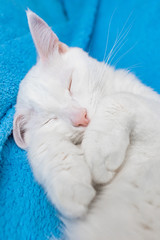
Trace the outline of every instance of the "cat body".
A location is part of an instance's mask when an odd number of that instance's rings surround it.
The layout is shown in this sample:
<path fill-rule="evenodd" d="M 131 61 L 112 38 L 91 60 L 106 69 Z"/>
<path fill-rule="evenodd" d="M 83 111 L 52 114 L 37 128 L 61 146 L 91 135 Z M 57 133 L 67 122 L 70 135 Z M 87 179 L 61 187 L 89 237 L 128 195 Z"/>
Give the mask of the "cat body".
<path fill-rule="evenodd" d="M 49 198 L 66 218 L 62 219 L 66 225 L 66 238 L 72 240 L 114 240 L 118 239 L 123 240 L 133 239 L 158 240 L 160 236 L 160 151 L 160 96 L 149 88 L 140 83 L 134 75 L 124 70 L 117 70 L 88 56 L 82 49 L 69 47 L 61 43 L 45 22 L 32 12 L 28 11 L 28 19 L 31 33 L 40 57 L 37 63 L 28 73 L 21 83 L 18 95 L 14 123 L 14 137 L 17 144 L 22 148 L 27 149 L 30 162 L 35 178 L 44 188 Z"/>
<path fill-rule="evenodd" d="M 116 94 L 115 97 L 110 98 L 105 105 L 109 107 L 109 114 L 113 123 L 112 127 L 123 126 L 120 121 L 123 120 L 114 115 L 118 115 L 119 107 L 123 108 L 125 115 L 127 111 L 127 115 L 124 117 L 130 118 L 130 123 L 133 128 L 131 132 L 129 146 L 125 155 L 125 161 L 119 169 L 110 162 L 107 168 L 110 170 L 115 171 L 114 179 L 108 184 L 101 189 L 97 197 L 90 207 L 87 215 L 83 218 L 74 222 L 66 223 L 68 227 L 67 232 L 69 239 L 74 240 L 89 240 L 98 239 L 105 240 L 110 239 L 115 240 L 119 239 L 124 240 L 143 240 L 141 239 L 150 240 L 158 240 L 160 236 L 160 190 L 159 186 L 160 176 L 160 155 L 159 140 L 160 136 L 159 121 L 160 112 L 156 113 L 158 108 L 159 104 L 151 103 L 151 101 L 147 102 L 143 99 L 137 99 L 137 97 L 126 94 Z M 124 139 L 125 135 L 120 133 L 117 129 L 113 132 L 118 131 L 118 134 L 113 134 L 118 137 L 113 140 L 112 145 L 108 144 L 105 137 L 107 135 L 104 129 L 101 139 L 99 136 L 97 128 L 96 131 L 99 146 L 92 146 L 93 156 L 97 153 L 97 149 L 101 149 L 101 153 L 98 155 L 106 155 L 113 153 L 114 159 L 117 154 L 119 157 L 123 149 Z M 90 139 L 95 139 L 94 132 Z M 103 174 L 100 168 L 97 172 Z M 113 136 L 109 135 L 110 142 Z M 111 110 L 113 110 L 113 115 L 111 116 Z M 121 109 L 119 114 L 123 114 Z M 126 133 L 129 129 L 122 129 L 125 130 Z M 152 109 L 154 105 L 156 109 Z M 118 151 L 116 151 L 116 147 L 118 147 Z M 104 167 L 105 170 L 106 163 Z"/>

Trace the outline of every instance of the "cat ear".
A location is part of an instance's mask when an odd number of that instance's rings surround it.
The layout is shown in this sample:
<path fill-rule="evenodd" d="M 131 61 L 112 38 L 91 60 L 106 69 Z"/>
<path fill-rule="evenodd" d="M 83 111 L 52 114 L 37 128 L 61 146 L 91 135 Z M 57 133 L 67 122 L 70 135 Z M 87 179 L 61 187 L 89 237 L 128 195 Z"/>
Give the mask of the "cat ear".
<path fill-rule="evenodd" d="M 57 48 L 60 53 L 66 52 L 68 47 L 65 44 L 61 43 L 56 35 L 47 24 L 47 23 L 43 21 L 40 17 L 30 10 L 27 10 L 27 14 L 28 22 L 31 34 L 37 50 L 39 55 L 41 59 L 46 59 L 51 55 L 52 55 L 55 49 Z"/>
<path fill-rule="evenodd" d="M 15 115 L 14 119 L 13 128 L 13 136 L 16 143 L 20 148 L 25 149 L 27 148 L 27 145 L 25 141 L 25 133 L 26 131 L 25 127 L 26 123 L 24 115 Z"/>

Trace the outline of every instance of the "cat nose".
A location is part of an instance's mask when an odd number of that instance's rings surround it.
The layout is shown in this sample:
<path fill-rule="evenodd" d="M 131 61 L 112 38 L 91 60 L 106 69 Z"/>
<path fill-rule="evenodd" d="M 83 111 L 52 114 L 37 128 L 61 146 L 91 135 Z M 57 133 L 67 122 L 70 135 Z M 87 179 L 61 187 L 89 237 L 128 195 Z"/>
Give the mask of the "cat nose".
<path fill-rule="evenodd" d="M 87 126 L 89 123 L 89 119 L 87 115 L 87 110 L 84 108 L 79 108 L 81 109 L 77 109 L 76 112 L 75 110 L 71 117 L 71 119 L 73 126 L 77 127 L 82 126 Z"/>

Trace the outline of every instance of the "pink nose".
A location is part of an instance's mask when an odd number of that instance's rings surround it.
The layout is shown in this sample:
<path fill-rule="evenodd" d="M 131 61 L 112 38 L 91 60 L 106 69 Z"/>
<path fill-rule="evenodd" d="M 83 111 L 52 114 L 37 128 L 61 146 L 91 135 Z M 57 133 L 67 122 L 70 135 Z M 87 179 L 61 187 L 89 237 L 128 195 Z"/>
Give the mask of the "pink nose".
<path fill-rule="evenodd" d="M 72 113 L 71 119 L 73 126 L 77 127 L 80 126 L 87 126 L 89 122 L 89 120 L 87 116 L 87 110 L 85 108 L 81 108 L 77 110 Z"/>

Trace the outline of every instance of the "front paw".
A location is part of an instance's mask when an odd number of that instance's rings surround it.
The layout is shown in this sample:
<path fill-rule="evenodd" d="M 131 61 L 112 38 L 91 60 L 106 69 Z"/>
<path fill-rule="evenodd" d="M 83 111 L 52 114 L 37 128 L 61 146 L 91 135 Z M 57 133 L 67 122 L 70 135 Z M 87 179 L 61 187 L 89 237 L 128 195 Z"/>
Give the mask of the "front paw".
<path fill-rule="evenodd" d="M 75 178 L 68 173 L 68 172 L 64 171 L 64 172 L 54 179 L 54 188 L 52 189 L 48 189 L 48 194 L 51 200 L 56 206 L 61 213 L 68 218 L 77 218 L 83 216 L 87 211 L 89 205 L 95 196 L 95 191 L 91 184 L 86 184 L 78 182 Z"/>
<path fill-rule="evenodd" d="M 115 173 L 115 171 L 111 170 L 108 165 L 107 162 L 108 164 L 109 152 L 108 154 L 103 151 L 105 150 L 101 148 L 103 147 L 99 144 L 99 140 L 97 141 L 96 139 L 92 139 L 92 140 L 87 148 L 85 148 L 85 154 L 86 160 L 90 169 L 92 175 L 92 179 L 95 184 L 105 184 L 109 182 L 114 177 Z"/>
<path fill-rule="evenodd" d="M 84 150 L 85 154 L 86 160 L 91 171 L 93 182 L 97 184 L 105 184 L 111 181 L 115 175 L 117 171 L 122 164 L 124 160 L 127 147 L 128 147 L 129 142 L 129 138 L 127 134 L 123 132 L 119 131 L 120 132 L 114 132 L 111 134 L 107 134 L 100 132 L 93 132 L 89 134 L 89 137 L 86 137 L 85 141 L 84 141 L 82 146 Z"/>

